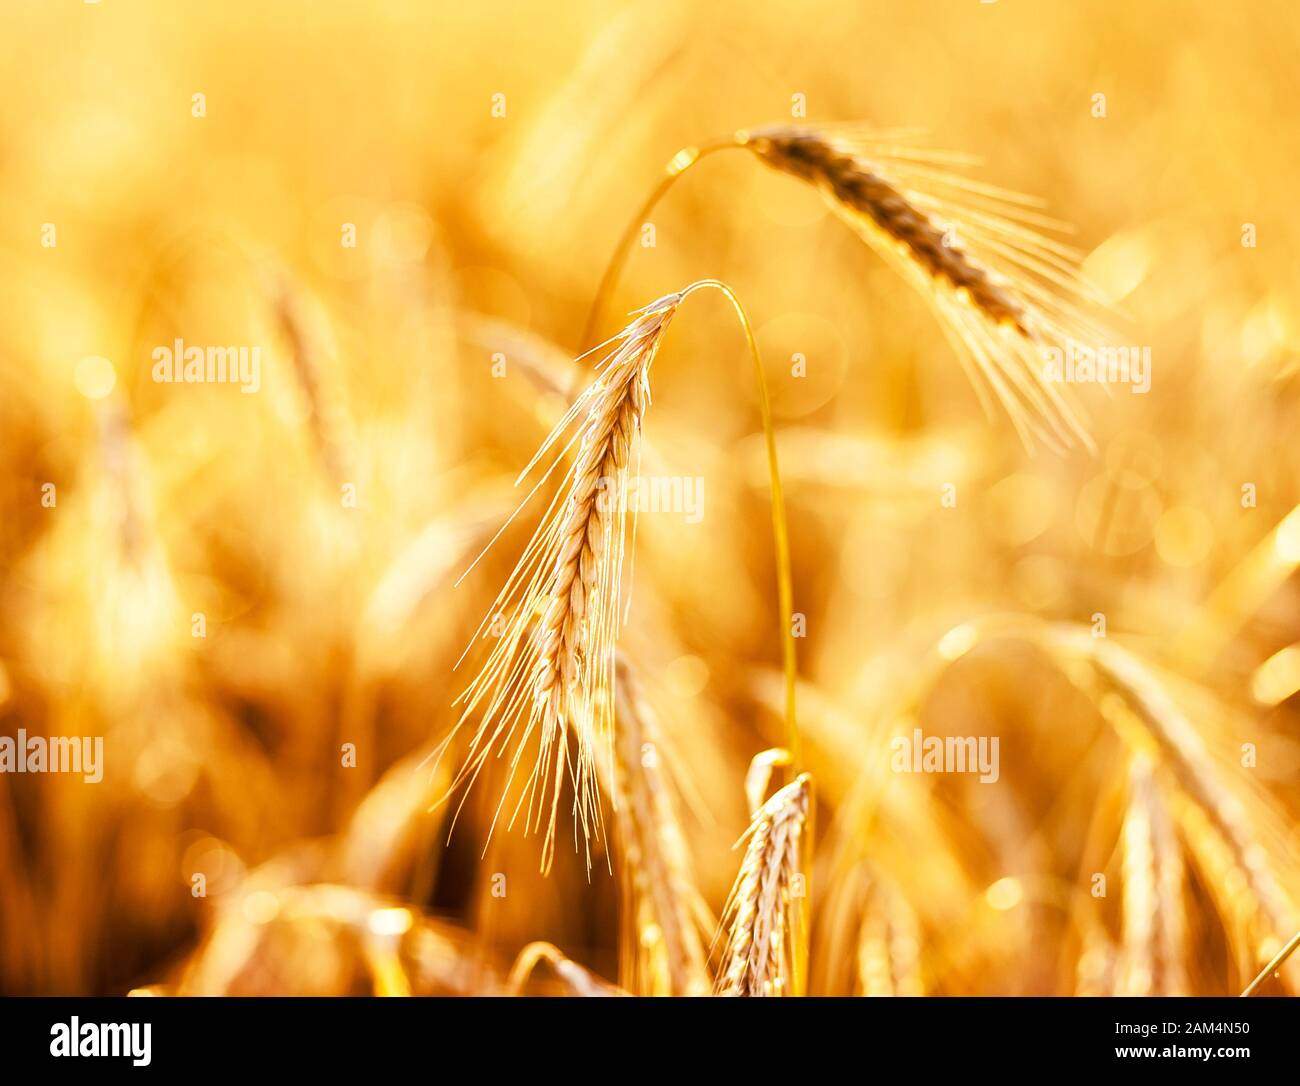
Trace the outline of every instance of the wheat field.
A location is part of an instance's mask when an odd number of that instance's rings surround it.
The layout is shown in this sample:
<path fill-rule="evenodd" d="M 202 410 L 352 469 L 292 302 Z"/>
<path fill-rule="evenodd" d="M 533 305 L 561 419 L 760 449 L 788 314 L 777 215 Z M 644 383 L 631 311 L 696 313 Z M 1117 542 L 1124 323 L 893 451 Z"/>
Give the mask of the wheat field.
<path fill-rule="evenodd" d="M 1292 4 L 995 2 L 488 4 L 2 0 L 0 155 L 0 704 L 0 994 L 251 995 L 1295 995 L 1300 979 L 1300 512 L 1300 219 L 1294 214 L 1298 17 Z"/>

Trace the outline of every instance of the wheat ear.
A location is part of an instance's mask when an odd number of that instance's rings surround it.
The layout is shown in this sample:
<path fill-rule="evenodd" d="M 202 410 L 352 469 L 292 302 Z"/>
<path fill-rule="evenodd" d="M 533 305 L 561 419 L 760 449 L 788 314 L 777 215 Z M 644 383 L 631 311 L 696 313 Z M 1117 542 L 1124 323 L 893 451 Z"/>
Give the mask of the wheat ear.
<path fill-rule="evenodd" d="M 1129 802 L 1121 833 L 1123 883 L 1122 944 L 1118 965 L 1117 995 L 1185 995 L 1187 986 L 1183 963 L 1186 947 L 1185 880 L 1183 859 L 1171 819 L 1159 795 L 1151 759 L 1143 753 L 1132 757 L 1129 776 Z"/>
<path fill-rule="evenodd" d="M 1165 681 L 1139 658 L 1108 639 L 1094 638 L 1089 631 L 1066 627 L 1029 625 L 1022 636 L 1047 650 L 1069 676 L 1076 674 L 1071 666 L 1078 659 L 1087 663 L 1108 689 L 1097 702 L 1099 711 L 1132 750 L 1158 758 L 1175 786 L 1167 792 L 1167 802 L 1192 862 L 1201 870 L 1238 949 L 1239 965 L 1253 969 L 1258 959 L 1272 956 L 1296 925 L 1296 868 L 1288 860 L 1276 861 L 1258 842 L 1263 833 L 1280 840 L 1281 831 L 1268 805 L 1236 785 L 1169 690 Z M 1293 965 L 1282 977 L 1294 989 L 1297 975 Z"/>
<path fill-rule="evenodd" d="M 462 726 L 476 716 L 479 721 L 463 765 L 446 794 L 472 786 L 494 748 L 501 754 L 513 743 L 506 787 L 492 824 L 494 829 L 522 759 L 536 733 L 538 748 L 528 780 L 509 822 L 525 809 L 525 826 L 535 830 L 546 824 L 541 869 L 550 870 L 561 796 L 566 771 L 574 787 L 575 836 L 580 827 L 590 871 L 592 839 L 600 836 L 602 821 L 595 743 L 606 720 L 602 707 L 613 699 L 614 649 L 621 618 L 623 560 L 628 543 L 626 498 L 644 413 L 650 402 L 649 371 L 671 320 L 687 296 L 710 288 L 725 294 L 743 327 L 752 359 L 768 456 L 784 668 L 787 740 L 797 757 L 799 740 L 795 717 L 796 660 L 792 626 L 793 604 L 788 535 L 767 383 L 751 323 L 731 288 L 715 280 L 701 280 L 638 311 L 629 325 L 596 350 L 605 350 L 595 381 L 574 402 L 520 476 L 521 481 L 549 454 L 555 455 L 533 494 L 576 444 L 576 458 L 519 562 L 474 636 L 496 638 L 486 663 L 457 701 L 464 705 L 460 720 L 431 756 L 438 761 Z M 570 739 L 576 741 L 576 754 L 570 758 Z"/>
<path fill-rule="evenodd" d="M 788 127 L 737 132 L 733 137 L 681 150 L 670 162 L 662 178 L 624 232 L 601 280 L 584 335 L 584 343 L 593 333 L 606 295 L 611 291 L 640 224 L 677 179 L 704 156 L 725 149 L 746 149 L 768 166 L 812 186 L 826 197 L 834 211 L 921 291 L 934 310 L 985 406 L 990 407 L 983 385 L 992 388 L 1028 448 L 1036 439 L 1057 450 L 1078 442 L 1091 449 L 1091 441 L 1079 414 L 1048 373 L 1049 361 L 1063 356 L 1073 343 L 1099 347 L 1111 338 L 1107 329 L 1088 314 L 1105 303 L 1079 272 L 1081 254 L 1044 233 L 1065 228 L 1035 211 L 1036 201 L 965 177 L 944 167 L 968 164 L 968 158 L 909 145 L 887 134 L 849 128 L 834 131 Z"/>
<path fill-rule="evenodd" d="M 597 694 L 612 688 L 613 650 L 619 622 L 627 512 L 623 499 L 634 464 L 635 445 L 650 398 L 648 372 L 682 297 L 672 293 L 644 308 L 608 345 L 594 382 L 580 395 L 520 476 L 526 477 L 542 458 L 564 442 L 542 482 L 576 443 L 578 451 L 557 495 L 478 633 L 497 635 L 486 664 L 461 697 L 465 707 L 457 729 L 475 714 L 482 714 L 466 759 L 450 790 L 473 782 L 493 748 L 515 742 L 508 778 L 512 781 L 533 735 L 538 734 L 538 749 L 525 791 L 511 817 L 511 823 L 527 802 L 526 828 L 546 827 L 541 866 L 549 868 L 553 852 L 559 801 L 566 768 L 575 786 L 575 807 L 590 860 L 590 838 L 599 834 L 601 816 L 595 772 Z M 576 764 L 570 763 L 570 736 L 576 733 Z"/>
<path fill-rule="evenodd" d="M 321 368 L 318 342 L 308 323 L 305 301 L 285 275 L 273 287 L 272 303 L 276 319 L 288 345 L 293 371 L 307 408 L 309 425 L 322 471 L 328 480 L 337 487 L 348 479 L 353 466 L 348 451 L 350 443 L 345 435 L 347 427 L 341 403 L 327 391 Z"/>
<path fill-rule="evenodd" d="M 920 936 L 915 912 L 896 889 L 876 876 L 868 882 L 858 934 L 856 967 L 858 988 L 864 996 L 918 996 L 924 994 L 919 964 Z"/>
<path fill-rule="evenodd" d="M 703 913 L 702 900 L 691 871 L 689 853 L 662 764 L 662 742 L 656 716 L 643 698 L 631 667 L 621 655 L 616 663 L 615 812 L 634 894 L 638 949 L 654 948 L 662 954 L 667 995 L 704 995 L 710 990 L 706 951 L 695 919 Z"/>
<path fill-rule="evenodd" d="M 801 836 L 808 818 L 811 793 L 811 777 L 802 773 L 795 781 L 776 792 L 757 810 L 742 841 L 747 847 L 725 910 L 720 931 L 726 935 L 714 994 L 737 996 L 774 996 L 795 993 L 797 943 L 803 934 L 796 929 L 805 890 L 801 865 Z"/>

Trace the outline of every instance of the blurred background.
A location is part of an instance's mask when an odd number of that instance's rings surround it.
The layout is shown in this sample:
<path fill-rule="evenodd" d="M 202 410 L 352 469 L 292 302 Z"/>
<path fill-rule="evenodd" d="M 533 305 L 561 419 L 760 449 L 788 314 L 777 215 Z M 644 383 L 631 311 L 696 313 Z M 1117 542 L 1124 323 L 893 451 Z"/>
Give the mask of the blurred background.
<path fill-rule="evenodd" d="M 750 312 L 769 373 L 791 520 L 806 759 L 819 789 L 811 989 L 976 994 L 1239 991 L 1298 926 L 1300 453 L 1293 438 L 1300 377 L 1300 221 L 1294 212 L 1300 17 L 1282 0 L 1240 10 L 1209 0 L 1043 5 L 1022 0 L 837 3 L 198 3 L 2 0 L 0 145 L 0 735 L 103 736 L 104 778 L 0 773 L 0 992 L 14 993 L 498 992 L 519 949 L 544 939 L 610 982 L 619 980 L 626 901 L 602 854 L 590 882 L 562 827 L 555 871 L 538 875 L 538 842 L 517 832 L 487 837 L 496 788 L 473 791 L 450 840 L 440 780 L 420 763 L 457 718 L 452 703 L 474 671 L 454 666 L 537 521 L 529 510 L 463 583 L 453 585 L 521 497 L 511 485 L 576 388 L 580 332 L 616 238 L 677 149 L 748 126 L 848 122 L 925 130 L 934 145 L 980 155 L 980 179 L 1047 198 L 1132 344 L 1151 347 L 1150 392 L 1081 390 L 1099 451 L 1028 457 L 1005 418 L 987 418 L 927 306 L 804 187 L 740 155 L 711 157 L 682 178 L 653 215 L 654 246 L 637 245 L 600 322 L 609 335 L 629 310 L 705 276 L 730 283 Z M 705 480 L 704 517 L 643 516 L 625 650 L 662 719 L 700 895 L 717 914 L 736 874 L 748 760 L 780 740 L 777 616 L 762 438 L 744 341 L 723 301 L 703 294 L 682 310 L 654 367 L 644 470 Z M 889 738 L 912 733 L 1000 736 L 1001 780 L 889 774 Z M 156 383 L 154 350 L 175 343 L 259 347 L 261 385 Z M 1168 821 L 1153 897 L 1138 900 L 1136 836 Z"/>

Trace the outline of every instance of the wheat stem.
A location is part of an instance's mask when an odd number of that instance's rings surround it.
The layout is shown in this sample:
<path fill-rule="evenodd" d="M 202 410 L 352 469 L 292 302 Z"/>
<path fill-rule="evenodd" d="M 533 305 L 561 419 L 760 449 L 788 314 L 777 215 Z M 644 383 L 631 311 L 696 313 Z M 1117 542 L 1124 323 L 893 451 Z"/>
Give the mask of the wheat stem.
<path fill-rule="evenodd" d="M 1242 993 L 1242 997 L 1250 997 L 1264 980 L 1275 972 L 1300 946 L 1300 932 L 1297 932 L 1269 963 L 1263 969 Z"/>
<path fill-rule="evenodd" d="M 690 146 L 679 150 L 665 167 L 664 175 L 628 222 L 618 240 L 614 251 L 601 276 L 579 343 L 579 352 L 586 351 L 590 345 L 605 304 L 627 260 L 633 240 L 647 218 L 679 177 L 703 157 L 715 151 L 740 147 L 732 138 L 709 142 L 699 147 Z"/>
<path fill-rule="evenodd" d="M 697 281 L 681 293 L 683 300 L 695 290 L 711 288 L 718 290 L 730 301 L 742 326 L 752 360 L 764 435 L 771 493 L 772 530 L 776 555 L 778 601 L 780 614 L 784 680 L 785 740 L 796 773 L 802 769 L 802 755 L 796 712 L 797 659 L 793 631 L 793 604 L 791 564 L 787 518 L 778 460 L 768 384 L 753 329 L 745 310 L 731 288 L 716 279 Z"/>

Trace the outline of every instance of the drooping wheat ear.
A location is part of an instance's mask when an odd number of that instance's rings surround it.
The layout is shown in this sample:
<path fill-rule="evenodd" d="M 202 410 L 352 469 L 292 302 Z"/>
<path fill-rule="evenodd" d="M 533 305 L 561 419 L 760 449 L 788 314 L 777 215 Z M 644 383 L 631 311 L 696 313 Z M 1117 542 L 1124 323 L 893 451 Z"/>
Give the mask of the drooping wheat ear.
<path fill-rule="evenodd" d="M 494 748 L 500 755 L 514 742 L 505 791 L 493 820 L 495 826 L 523 756 L 536 734 L 537 751 L 528 780 L 509 823 L 526 807 L 525 827 L 546 827 L 541 870 L 548 871 L 553 855 L 560 794 L 566 769 L 574 787 L 575 838 L 581 828 L 589 871 L 592 838 L 600 835 L 602 819 L 594 744 L 601 731 L 611 748 L 614 648 L 621 618 L 622 570 L 627 538 L 627 499 L 642 419 L 650 400 L 649 371 L 670 322 L 683 301 L 696 291 L 715 290 L 727 297 L 745 333 L 754 372 L 768 460 L 783 663 L 787 741 L 798 765 L 799 739 L 795 716 L 796 666 L 790 550 L 768 387 L 751 322 L 733 291 L 718 280 L 701 280 L 636 312 L 633 322 L 596 350 L 605 350 L 594 382 L 579 396 L 520 476 L 524 479 L 546 455 L 559 447 L 533 494 L 576 444 L 576 458 L 519 562 L 474 638 L 489 634 L 497 639 L 482 670 L 457 700 L 465 705 L 460 720 L 431 756 L 438 761 L 460 729 L 472 716 L 480 719 L 464 763 L 447 795 L 471 786 Z M 570 757 L 570 738 L 576 740 L 576 754 Z"/>
<path fill-rule="evenodd" d="M 632 322 L 609 342 L 594 382 L 576 400 L 520 476 L 527 477 L 542 458 L 562 444 L 538 487 L 576 443 L 577 453 L 559 491 L 476 637 L 488 633 L 497 638 L 485 666 L 460 697 L 465 706 L 457 729 L 473 715 L 481 715 L 463 767 L 453 781 L 451 792 L 474 781 L 492 750 L 514 744 L 506 793 L 535 732 L 538 750 L 526 786 L 510 819 L 511 823 L 526 803 L 525 827 L 534 831 L 546 825 L 541 867 L 548 869 L 552 858 L 559 802 L 566 770 L 575 788 L 574 806 L 591 864 L 590 839 L 600 833 L 601 813 L 595 769 L 599 695 L 612 691 L 615 641 L 619 624 L 627 522 L 626 496 L 644 413 L 650 402 L 648 372 L 682 296 L 671 293 L 639 311 Z M 570 738 L 576 738 L 576 755 L 570 757 Z"/>
<path fill-rule="evenodd" d="M 1186 943 L 1185 881 L 1183 859 L 1172 821 L 1158 791 L 1150 758 L 1141 753 L 1131 759 L 1129 778 L 1129 799 L 1121 836 L 1123 884 L 1123 937 L 1117 972 L 1117 995 L 1186 995 L 1187 984 L 1184 966 Z"/>
<path fill-rule="evenodd" d="M 653 712 L 643 698 L 630 665 L 619 655 L 616 674 L 615 809 L 625 861 L 632 883 L 637 954 L 649 953 L 663 962 L 659 968 L 650 967 L 650 991 L 642 994 L 705 995 L 710 989 L 706 950 L 700 937 L 698 918 L 707 913 L 692 874 L 688 850 L 664 770 L 661 732 Z M 666 984 L 659 983 L 655 974 L 664 973 Z"/>
<path fill-rule="evenodd" d="M 725 909 L 720 930 L 726 936 L 714 994 L 737 996 L 775 996 L 791 994 L 795 979 L 796 942 L 803 934 L 797 930 L 804 887 L 801 865 L 801 836 L 808 818 L 812 778 L 802 773 L 795 781 L 778 791 L 756 812 L 741 843 L 746 843 L 745 855 Z"/>
<path fill-rule="evenodd" d="M 1035 436 L 1051 447 L 1091 442 L 1077 414 L 1047 374 L 1048 351 L 1078 339 L 1096 346 L 1107 337 L 1087 320 L 1076 303 L 1090 294 L 1078 273 L 1078 254 L 1030 227 L 1055 225 L 1025 207 L 1025 198 L 933 168 L 935 163 L 957 163 L 961 157 L 891 145 L 866 135 L 824 133 L 802 129 L 771 129 L 739 134 L 737 139 L 770 167 L 811 184 L 823 194 L 840 217 L 921 290 L 934 309 L 973 379 L 978 372 L 995 392 L 1027 446 Z"/>
<path fill-rule="evenodd" d="M 1086 660 L 1107 689 L 1097 703 L 1100 712 L 1134 751 L 1156 756 L 1175 786 L 1168 790 L 1167 801 L 1189 856 L 1204 876 L 1203 882 L 1216 901 L 1243 975 L 1253 975 L 1259 961 L 1271 957 L 1295 928 L 1300 899 L 1300 871 L 1292 858 L 1285 826 L 1269 803 L 1232 774 L 1231 765 L 1213 752 L 1168 688 L 1168 681 L 1138 657 L 1106 638 L 1094 638 L 1086 628 L 1032 626 L 1029 640 L 1047 649 L 1069 668 L 1073 661 Z M 1284 983 L 1293 991 L 1300 985 L 1300 970 L 1292 963 L 1283 973 Z"/>
<path fill-rule="evenodd" d="M 729 148 L 743 148 L 774 169 L 818 189 L 835 212 L 915 286 L 934 309 L 987 410 L 990 406 L 981 379 L 993 390 L 1028 448 L 1035 438 L 1056 449 L 1078 442 L 1091 449 L 1088 433 L 1053 372 L 1073 344 L 1095 349 L 1108 343 L 1110 334 L 1088 314 L 1104 307 L 1104 299 L 1080 275 L 1081 254 L 1045 233 L 1066 228 L 1035 210 L 1041 203 L 951 172 L 973 161 L 967 156 L 926 149 L 907 136 L 850 127 L 832 130 L 783 127 L 739 132 L 734 137 L 683 150 L 669 163 L 666 173 L 621 238 L 600 285 L 585 336 L 591 336 L 605 295 L 610 291 L 638 228 L 674 181 L 706 155 Z"/>

